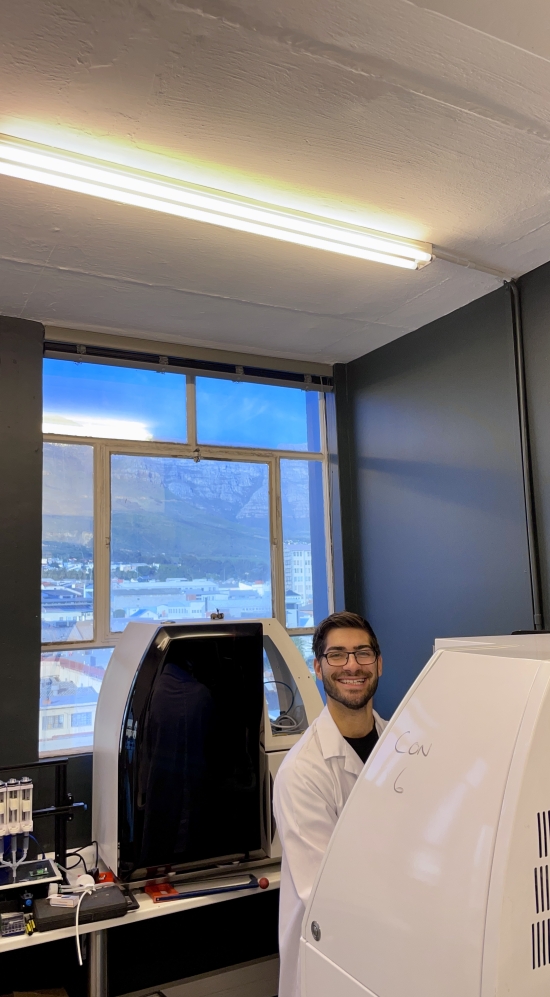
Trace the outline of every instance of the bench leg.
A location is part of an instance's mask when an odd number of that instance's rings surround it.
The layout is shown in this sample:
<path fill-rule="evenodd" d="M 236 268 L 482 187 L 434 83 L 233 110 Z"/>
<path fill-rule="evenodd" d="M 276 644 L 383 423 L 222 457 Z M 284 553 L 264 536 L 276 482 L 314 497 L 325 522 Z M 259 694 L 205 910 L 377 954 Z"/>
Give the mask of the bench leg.
<path fill-rule="evenodd" d="M 107 930 L 91 931 L 87 936 L 88 946 L 88 997 L 108 997 L 108 977 L 107 954 Z"/>

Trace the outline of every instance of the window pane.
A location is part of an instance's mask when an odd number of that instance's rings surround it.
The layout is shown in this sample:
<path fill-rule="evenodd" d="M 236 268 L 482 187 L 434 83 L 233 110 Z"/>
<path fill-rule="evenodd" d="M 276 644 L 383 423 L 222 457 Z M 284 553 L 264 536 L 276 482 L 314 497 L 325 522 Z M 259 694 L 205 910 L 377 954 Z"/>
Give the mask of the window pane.
<path fill-rule="evenodd" d="M 44 359 L 44 432 L 88 437 L 179 442 L 186 442 L 186 379 L 184 375 L 126 367 L 48 359 Z"/>
<path fill-rule="evenodd" d="M 322 465 L 321 461 L 281 460 L 281 479 L 286 620 L 287 627 L 294 628 L 315 626 L 328 614 L 328 605 L 324 507 Z"/>
<path fill-rule="evenodd" d="M 197 435 L 198 442 L 205 444 L 319 452 L 320 448 L 319 403 L 319 393 L 274 385 L 267 385 L 203 377 L 196 377 Z"/>
<path fill-rule="evenodd" d="M 307 718 L 299 690 L 286 662 L 277 647 L 268 636 L 264 634 L 264 690 L 267 706 L 267 710 L 271 723 L 272 733 L 277 736 L 286 734 L 303 732 L 307 726 Z"/>
<path fill-rule="evenodd" d="M 43 538 L 42 563 L 42 642 L 93 640 L 93 447 L 84 445 L 45 443 L 43 467 Z"/>
<path fill-rule="evenodd" d="M 123 630 L 128 620 L 151 619 L 190 620 L 205 619 L 218 610 L 229 619 L 249 619 L 272 616 L 269 522 L 268 469 L 266 464 L 204 460 L 197 463 L 190 459 L 113 455 L 112 460 L 111 602 L 111 626 L 114 631 Z"/>
<path fill-rule="evenodd" d="M 40 714 L 39 729 L 39 750 L 41 755 L 93 748 L 93 729 L 97 700 L 104 673 L 114 648 L 43 652 L 41 658 Z"/>

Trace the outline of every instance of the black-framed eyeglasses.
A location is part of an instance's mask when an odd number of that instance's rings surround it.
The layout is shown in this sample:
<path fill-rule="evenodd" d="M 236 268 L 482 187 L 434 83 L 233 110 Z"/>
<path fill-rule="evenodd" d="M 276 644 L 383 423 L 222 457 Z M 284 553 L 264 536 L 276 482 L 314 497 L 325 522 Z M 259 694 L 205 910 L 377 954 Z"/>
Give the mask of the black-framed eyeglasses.
<path fill-rule="evenodd" d="M 371 648 L 366 648 L 355 651 L 333 650 L 320 656 L 326 658 L 329 664 L 333 667 L 342 667 L 348 664 L 350 655 L 353 655 L 357 664 L 362 665 L 373 664 L 377 660 L 378 654 Z"/>

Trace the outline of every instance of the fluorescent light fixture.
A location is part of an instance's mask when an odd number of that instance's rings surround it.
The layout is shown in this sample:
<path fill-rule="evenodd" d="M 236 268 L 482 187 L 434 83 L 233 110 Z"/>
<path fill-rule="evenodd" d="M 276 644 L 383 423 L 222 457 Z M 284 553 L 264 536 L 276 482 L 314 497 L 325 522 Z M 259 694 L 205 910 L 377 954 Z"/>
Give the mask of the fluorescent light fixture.
<path fill-rule="evenodd" d="M 427 265 L 432 259 L 432 247 L 428 244 L 394 236 L 336 220 L 273 205 L 226 192 L 59 150 L 50 147 L 0 134 L 0 174 L 150 209 L 186 218 L 367 260 L 415 270 Z"/>

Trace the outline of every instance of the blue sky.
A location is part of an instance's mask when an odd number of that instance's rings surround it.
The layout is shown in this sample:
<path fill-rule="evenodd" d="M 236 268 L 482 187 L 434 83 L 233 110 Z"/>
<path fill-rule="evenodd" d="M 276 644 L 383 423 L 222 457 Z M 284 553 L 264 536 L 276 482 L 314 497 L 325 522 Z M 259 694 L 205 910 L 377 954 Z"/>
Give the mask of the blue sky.
<path fill-rule="evenodd" d="M 44 413 L 73 417 L 92 417 L 143 423 L 153 439 L 180 442 L 186 442 L 186 416 L 185 375 L 134 368 L 49 359 L 45 359 L 43 384 L 44 396 Z"/>
<path fill-rule="evenodd" d="M 110 365 L 51 359 L 44 359 L 44 411 L 46 415 L 85 420 L 95 418 L 142 423 L 151 439 L 178 442 L 186 442 L 186 417 L 185 376 L 181 374 Z M 196 377 L 198 443 L 217 445 L 308 450 L 306 407 L 306 398 L 310 413 L 311 449 L 319 449 L 318 435 L 318 395 L 298 389 L 204 377 Z M 70 429 L 59 428 L 70 435 Z"/>
<path fill-rule="evenodd" d="M 197 437 L 199 443 L 280 449 L 307 450 L 306 391 L 279 386 L 204 377 L 197 377 L 196 384 L 197 410 Z"/>

